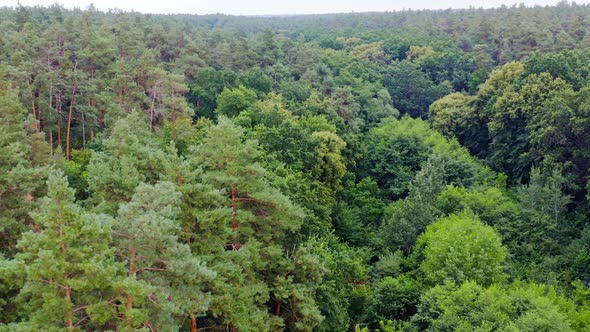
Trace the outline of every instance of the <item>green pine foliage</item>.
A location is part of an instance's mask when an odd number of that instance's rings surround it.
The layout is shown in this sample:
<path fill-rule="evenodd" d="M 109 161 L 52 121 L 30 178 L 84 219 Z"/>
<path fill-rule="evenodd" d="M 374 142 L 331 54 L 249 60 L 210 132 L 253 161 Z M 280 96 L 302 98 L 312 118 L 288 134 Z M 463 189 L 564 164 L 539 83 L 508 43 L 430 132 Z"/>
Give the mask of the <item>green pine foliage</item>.
<path fill-rule="evenodd" d="M 48 194 L 41 200 L 39 210 L 32 215 L 36 230 L 24 233 L 17 246 L 18 252 L 14 259 L 5 263 L 2 268 L 2 275 L 8 277 L 9 282 L 16 283 L 21 289 L 16 300 L 20 303 L 28 303 L 21 309 L 28 313 L 25 319 L 16 325 L 23 324 L 23 329 L 55 330 L 104 328 L 109 319 L 115 319 L 114 312 L 110 309 L 115 282 L 120 275 L 122 266 L 115 260 L 115 249 L 111 246 L 113 221 L 111 217 L 86 212 L 74 202 L 74 190 L 70 188 L 64 175 L 60 171 L 51 173 L 47 182 Z"/>

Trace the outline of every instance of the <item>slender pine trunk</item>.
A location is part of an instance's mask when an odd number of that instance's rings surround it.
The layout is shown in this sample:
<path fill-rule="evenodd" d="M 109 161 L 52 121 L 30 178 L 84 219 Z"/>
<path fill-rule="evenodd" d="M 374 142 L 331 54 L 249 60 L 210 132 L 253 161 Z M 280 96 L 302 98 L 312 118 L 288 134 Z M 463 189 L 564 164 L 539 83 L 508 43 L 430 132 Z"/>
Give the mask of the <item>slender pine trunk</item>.
<path fill-rule="evenodd" d="M 238 246 L 239 246 L 238 241 L 238 230 L 239 224 L 237 218 L 237 188 L 235 184 L 231 184 L 231 197 L 232 219 L 232 229 L 234 232 L 233 246 L 232 246 L 234 250 L 237 250 Z"/>
<path fill-rule="evenodd" d="M 50 152 L 53 157 L 53 134 L 52 130 L 49 130 L 50 146 Z"/>
<path fill-rule="evenodd" d="M 155 91 L 152 92 L 152 97 L 150 111 L 150 131 L 154 130 L 153 129 L 153 127 L 155 108 Z M 155 87 L 154 88 L 155 90 Z"/>
<path fill-rule="evenodd" d="M 39 114 L 37 114 L 37 113 L 35 105 L 35 98 L 34 93 L 31 92 L 31 96 L 32 110 L 34 118 L 38 120 L 36 126 L 37 132 L 40 132 L 40 108 L 39 110 Z"/>
<path fill-rule="evenodd" d="M 85 112 L 83 111 L 81 115 L 82 123 L 82 137 L 83 147 L 85 150 L 86 146 L 86 135 L 85 116 Z"/>
<path fill-rule="evenodd" d="M 191 313 L 191 332 L 196 332 L 198 331 L 196 318 L 193 313 L 192 315 Z"/>
<path fill-rule="evenodd" d="M 77 87 L 77 84 L 74 77 L 74 82 L 72 88 L 72 98 L 70 104 L 68 117 L 66 139 L 66 159 L 69 160 L 70 158 L 70 142 L 71 128 L 71 124 L 73 117 L 73 110 L 75 102 L 75 95 Z M 74 76 L 76 71 L 77 65 L 77 61 L 74 67 Z"/>
<path fill-rule="evenodd" d="M 75 97 L 76 87 L 75 83 L 72 90 L 72 99 L 70 103 L 68 118 L 67 126 L 66 139 L 66 159 L 69 160 L 70 158 L 70 145 L 71 125 L 73 117 L 73 110 L 75 102 Z"/>
<path fill-rule="evenodd" d="M 65 299 L 69 306 L 69 308 L 66 314 L 66 318 L 68 329 L 69 330 L 73 330 L 73 312 L 71 308 L 72 307 L 71 294 L 71 287 L 68 283 L 69 277 L 67 273 L 66 273 L 64 277 L 66 284 L 64 287 L 65 291 Z"/>
<path fill-rule="evenodd" d="M 62 123 L 62 118 L 61 116 L 62 112 L 61 93 L 62 92 L 58 93 L 56 97 L 57 99 L 57 113 L 58 117 L 57 122 L 57 134 L 58 146 L 62 145 L 61 133 Z"/>
<path fill-rule="evenodd" d="M 136 258 L 137 252 L 136 248 L 132 248 L 131 250 L 130 257 L 130 264 L 128 274 L 131 277 L 135 277 L 136 273 Z M 127 313 L 127 325 L 129 330 L 132 330 L 133 326 L 132 318 L 129 316 L 129 312 L 133 309 L 133 301 L 132 296 L 128 294 L 127 299 L 127 307 L 126 305 Z"/>

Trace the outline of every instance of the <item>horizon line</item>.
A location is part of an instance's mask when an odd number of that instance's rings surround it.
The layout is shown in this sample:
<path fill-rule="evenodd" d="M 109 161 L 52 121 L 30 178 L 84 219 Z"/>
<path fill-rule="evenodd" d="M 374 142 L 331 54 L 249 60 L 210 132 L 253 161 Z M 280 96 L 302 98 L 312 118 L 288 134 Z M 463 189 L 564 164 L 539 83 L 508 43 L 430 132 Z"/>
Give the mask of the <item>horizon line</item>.
<path fill-rule="evenodd" d="M 183 15 L 196 16 L 211 16 L 220 15 L 238 17 L 265 18 L 282 17 L 314 16 L 331 15 L 368 14 L 392 14 L 406 12 L 441 11 L 457 11 L 507 9 L 516 8 L 525 8 L 529 9 L 558 7 L 564 3 L 570 6 L 577 6 L 584 7 L 590 4 L 578 3 L 571 1 L 562 1 L 551 5 L 547 4 L 543 5 L 538 4 L 528 5 L 522 2 L 516 2 L 512 4 L 504 4 L 497 6 L 491 6 L 489 7 L 481 6 L 435 8 L 407 8 L 382 10 L 354 11 L 319 12 L 313 13 L 289 13 L 246 14 L 215 12 L 202 13 L 180 12 L 145 12 L 134 9 L 125 9 L 117 8 L 99 9 L 92 3 L 83 8 L 79 6 L 66 6 L 57 2 L 53 4 L 49 5 L 40 4 L 36 5 L 21 5 L 20 2 L 16 5 L 1 5 L 0 9 L 10 9 L 15 10 L 20 7 L 29 8 L 41 8 L 48 9 L 56 5 L 64 9 L 73 11 L 77 10 L 86 11 L 93 9 L 103 14 L 116 13 L 137 13 L 145 15 L 154 15 L 177 16 Z"/>

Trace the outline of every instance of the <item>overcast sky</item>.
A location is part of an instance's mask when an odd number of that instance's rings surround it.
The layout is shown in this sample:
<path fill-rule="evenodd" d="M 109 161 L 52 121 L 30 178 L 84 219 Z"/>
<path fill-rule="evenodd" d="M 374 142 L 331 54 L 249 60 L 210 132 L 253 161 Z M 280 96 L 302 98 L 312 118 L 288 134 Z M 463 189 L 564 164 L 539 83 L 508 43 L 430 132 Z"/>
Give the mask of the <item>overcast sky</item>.
<path fill-rule="evenodd" d="M 497 7 L 503 4 L 510 6 L 516 3 L 523 3 L 528 6 L 539 5 L 554 5 L 560 0 L 448 0 L 444 1 L 438 0 L 93 0 L 59 0 L 57 2 L 68 8 L 78 7 L 85 8 L 92 3 L 99 9 L 104 11 L 115 8 L 128 11 L 133 10 L 145 13 L 182 13 L 201 14 L 220 13 L 240 15 L 266 15 L 291 14 L 336 13 L 379 11 L 389 11 L 407 9 L 437 9 L 479 7 Z M 19 0 L 24 5 L 50 5 L 56 2 L 55 0 Z M 16 6 L 19 1 L 15 0 L 0 0 L 0 6 Z M 583 0 L 576 3 L 588 3 L 590 0 Z"/>

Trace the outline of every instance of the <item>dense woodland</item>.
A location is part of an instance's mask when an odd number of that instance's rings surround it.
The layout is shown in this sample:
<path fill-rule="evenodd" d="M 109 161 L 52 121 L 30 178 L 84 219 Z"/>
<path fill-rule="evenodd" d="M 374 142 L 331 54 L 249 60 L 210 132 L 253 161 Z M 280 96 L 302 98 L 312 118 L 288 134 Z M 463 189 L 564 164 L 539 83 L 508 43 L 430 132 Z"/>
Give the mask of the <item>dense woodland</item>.
<path fill-rule="evenodd" d="M 475 331 L 590 331 L 590 7 L 563 2 L 553 7 L 479 9 L 270 17 L 148 15 L 130 12 L 31 7 L 0 8 L 0 331 Z"/>

